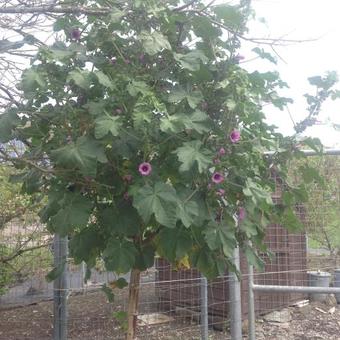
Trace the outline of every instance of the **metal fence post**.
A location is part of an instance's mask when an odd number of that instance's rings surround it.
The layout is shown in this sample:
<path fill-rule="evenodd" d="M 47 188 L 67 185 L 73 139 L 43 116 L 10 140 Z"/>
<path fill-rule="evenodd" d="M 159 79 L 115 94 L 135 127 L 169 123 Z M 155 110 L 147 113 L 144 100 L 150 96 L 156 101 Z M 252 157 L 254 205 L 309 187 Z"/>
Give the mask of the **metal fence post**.
<path fill-rule="evenodd" d="M 59 268 L 64 264 L 63 269 L 59 277 L 55 279 L 53 284 L 54 292 L 54 309 L 53 332 L 53 340 L 67 340 L 67 322 L 68 312 L 67 308 L 68 288 L 68 270 L 67 266 L 68 248 L 68 237 L 61 237 L 55 233 L 54 240 L 54 264 L 55 268 Z"/>
<path fill-rule="evenodd" d="M 248 334 L 248 339 L 250 340 L 254 340 L 256 339 L 255 320 L 255 309 L 254 292 L 253 288 L 254 284 L 254 273 L 253 267 L 248 261 Z"/>
<path fill-rule="evenodd" d="M 207 281 L 206 277 L 202 276 L 201 277 L 200 291 L 201 299 L 201 321 L 200 319 L 201 325 L 201 340 L 208 340 L 208 288 Z"/>
<path fill-rule="evenodd" d="M 229 272 L 229 284 L 230 306 L 230 327 L 231 339 L 236 340 L 242 340 L 242 323 L 241 300 L 241 283 L 237 276 L 234 272 Z M 235 268 L 240 272 L 240 262 L 239 247 L 235 247 L 233 254 L 233 260 Z"/>

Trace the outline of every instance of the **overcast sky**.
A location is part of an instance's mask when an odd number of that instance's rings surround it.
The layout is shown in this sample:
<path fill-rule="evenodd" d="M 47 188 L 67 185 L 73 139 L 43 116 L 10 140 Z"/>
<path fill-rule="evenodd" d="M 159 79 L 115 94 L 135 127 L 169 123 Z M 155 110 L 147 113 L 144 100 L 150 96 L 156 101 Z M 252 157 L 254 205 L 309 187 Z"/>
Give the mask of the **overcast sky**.
<path fill-rule="evenodd" d="M 307 40 L 311 39 L 313 41 L 282 47 L 277 47 L 277 51 L 284 61 L 279 61 L 278 68 L 282 78 L 290 85 L 289 95 L 294 98 L 295 103 L 290 106 L 290 111 L 296 122 L 307 116 L 306 102 L 303 96 L 306 92 L 312 93 L 307 80 L 310 76 L 326 74 L 324 72 L 335 70 L 340 76 L 340 22 L 339 18 L 340 10 L 340 0 L 253 0 L 253 5 L 258 18 L 263 17 L 267 20 L 265 24 L 255 23 L 250 24 L 250 36 L 259 37 L 270 37 L 274 38 L 283 36 L 287 39 Z M 305 133 L 320 138 L 326 146 L 340 146 L 340 132 L 337 132 L 327 124 L 311 127 Z M 268 120 L 279 127 L 280 131 L 286 134 L 293 134 L 293 124 L 287 111 L 283 112 L 270 110 L 267 114 Z M 329 120 L 340 125 L 340 100 L 335 102 L 331 101 L 325 105 L 319 119 L 325 123 Z M 264 65 L 257 62 L 252 62 L 252 67 L 258 67 L 262 70 L 273 67 L 268 64 Z M 248 68 L 245 62 L 244 66 Z"/>

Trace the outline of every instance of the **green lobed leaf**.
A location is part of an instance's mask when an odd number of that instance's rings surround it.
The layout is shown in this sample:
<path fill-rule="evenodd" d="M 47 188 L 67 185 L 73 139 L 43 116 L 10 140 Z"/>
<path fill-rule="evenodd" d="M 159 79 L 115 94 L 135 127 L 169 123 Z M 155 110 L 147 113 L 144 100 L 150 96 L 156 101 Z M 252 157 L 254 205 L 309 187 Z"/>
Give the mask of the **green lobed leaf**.
<path fill-rule="evenodd" d="M 212 163 L 213 155 L 208 149 L 202 148 L 203 144 L 201 141 L 195 140 L 196 141 L 184 142 L 182 147 L 177 148 L 174 152 L 177 156 L 179 160 L 182 164 L 180 166 L 179 170 L 182 172 L 189 171 L 193 170 L 195 166 L 197 166 L 199 173 L 203 173 Z"/>
<path fill-rule="evenodd" d="M 88 90 L 90 86 L 89 71 L 86 70 L 76 69 L 69 73 L 67 77 L 67 81 L 69 82 L 73 81 L 76 85 L 83 89 Z"/>
<path fill-rule="evenodd" d="M 83 175 L 88 176 L 95 176 L 97 169 L 97 161 L 102 163 L 106 163 L 107 159 L 105 153 L 104 147 L 96 141 L 90 137 L 84 136 L 78 138 L 75 143 L 73 142 L 67 145 L 56 150 L 52 151 L 51 155 L 52 159 L 56 162 L 56 164 L 66 168 L 73 169 L 75 168 L 80 170 Z"/>
<path fill-rule="evenodd" d="M 112 271 L 119 274 L 122 273 L 126 273 L 131 270 L 135 263 L 135 258 L 137 254 L 137 250 L 133 243 L 127 240 L 120 240 L 113 238 L 108 241 L 106 248 L 103 253 L 103 257 L 107 271 Z"/>
<path fill-rule="evenodd" d="M 256 53 L 260 58 L 265 59 L 271 62 L 272 63 L 277 64 L 277 59 L 274 57 L 269 53 L 264 51 L 264 49 L 257 47 L 253 48 L 252 51 Z"/>
<path fill-rule="evenodd" d="M 200 68 L 201 63 L 203 64 L 207 63 L 209 59 L 207 58 L 203 52 L 199 50 L 195 50 L 185 54 L 174 53 L 174 59 L 178 62 L 179 62 L 181 66 L 185 69 L 192 71 L 198 71 Z"/>
<path fill-rule="evenodd" d="M 188 115 L 179 113 L 180 114 L 175 114 L 170 116 L 166 116 L 162 118 L 160 124 L 160 128 L 163 132 L 167 132 L 178 133 L 186 129 L 193 130 L 201 134 L 210 131 L 211 126 L 210 123 L 209 118 L 203 111 L 195 110 L 192 114 Z"/>
<path fill-rule="evenodd" d="M 186 99 L 187 101 L 189 106 L 193 109 L 195 109 L 198 105 L 204 98 L 201 92 L 202 91 L 196 90 L 192 91 L 190 90 L 186 91 L 182 88 L 181 87 L 177 87 L 169 94 L 168 99 L 169 103 L 180 103 L 182 100 Z"/>
<path fill-rule="evenodd" d="M 157 31 L 150 33 L 146 31 L 142 31 L 139 36 L 139 37 L 142 42 L 143 47 L 146 53 L 152 56 L 165 49 L 171 50 L 171 46 L 167 38 L 161 33 Z"/>
<path fill-rule="evenodd" d="M 110 234 L 114 235 L 118 235 L 133 236 L 139 234 L 139 226 L 141 221 L 137 212 L 136 209 L 129 204 L 125 203 L 121 203 L 116 208 L 112 207 L 108 207 L 103 210 L 99 212 L 99 222 Z"/>
<path fill-rule="evenodd" d="M 115 85 L 111 79 L 104 73 L 101 71 L 95 71 L 94 74 L 95 74 L 97 78 L 99 83 L 105 87 L 112 89 L 115 89 Z"/>
<path fill-rule="evenodd" d="M 119 135 L 121 127 L 122 127 L 122 122 L 120 117 L 116 116 L 103 115 L 103 116 L 98 117 L 95 121 L 95 137 L 96 139 L 100 139 L 104 137 L 109 133 L 110 133 L 115 137 Z"/>
<path fill-rule="evenodd" d="M 16 113 L 12 112 L 8 112 L 1 115 L 0 116 L 0 141 L 1 143 L 5 143 L 11 140 L 12 138 L 12 132 L 13 130 L 17 125 L 20 121 L 20 120 Z"/>
<path fill-rule="evenodd" d="M 76 228 L 83 228 L 87 226 L 90 217 L 92 212 L 93 205 L 92 201 L 85 197 L 77 193 L 75 194 L 70 193 L 65 195 L 63 199 L 60 203 L 61 208 L 55 215 L 50 218 L 49 224 L 52 228 L 58 232 L 61 236 L 65 236 L 70 233 Z"/>
<path fill-rule="evenodd" d="M 133 204 L 146 224 L 150 221 L 151 216 L 154 215 L 157 222 L 161 223 L 160 224 L 170 228 L 174 228 L 176 224 L 177 216 L 176 218 L 177 202 L 177 198 L 175 189 L 171 186 L 167 184 L 160 182 L 156 182 L 155 186 L 146 185 L 139 190 L 134 196 Z"/>
<path fill-rule="evenodd" d="M 42 74 L 38 72 L 37 66 L 32 68 L 28 69 L 23 72 L 21 85 L 23 90 L 28 93 L 32 92 L 38 88 L 46 88 L 46 82 Z"/>
<path fill-rule="evenodd" d="M 218 248 L 222 248 L 224 255 L 229 258 L 233 256 L 233 250 L 235 249 L 236 245 L 235 231 L 234 226 L 221 222 L 221 223 L 214 222 L 210 222 L 207 227 L 207 228 L 204 232 L 205 239 L 209 248 L 212 250 L 217 250 Z"/>
<path fill-rule="evenodd" d="M 182 258 L 189 253 L 193 245 L 193 241 L 189 231 L 181 229 L 180 230 L 176 229 L 162 229 L 159 234 L 157 246 L 158 246 L 158 251 L 162 257 L 164 257 L 173 263 L 176 259 L 177 260 Z"/>
<path fill-rule="evenodd" d="M 150 95 L 152 92 L 148 84 L 143 81 L 137 81 L 133 80 L 132 82 L 127 85 L 127 90 L 131 96 L 135 97 L 136 96 L 140 93 L 144 95 Z"/>

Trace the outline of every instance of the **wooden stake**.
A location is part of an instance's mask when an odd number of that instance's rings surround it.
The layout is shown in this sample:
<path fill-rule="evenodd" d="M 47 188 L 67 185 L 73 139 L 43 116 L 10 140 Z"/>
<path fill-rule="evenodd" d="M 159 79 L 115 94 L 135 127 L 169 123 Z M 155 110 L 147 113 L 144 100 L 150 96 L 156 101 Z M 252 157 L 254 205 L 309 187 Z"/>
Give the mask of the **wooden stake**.
<path fill-rule="evenodd" d="M 140 276 L 141 272 L 137 269 L 132 269 L 130 277 L 129 289 L 128 312 L 127 310 L 128 326 L 126 340 L 134 340 L 136 331 L 138 311 L 139 294 L 140 282 Z"/>

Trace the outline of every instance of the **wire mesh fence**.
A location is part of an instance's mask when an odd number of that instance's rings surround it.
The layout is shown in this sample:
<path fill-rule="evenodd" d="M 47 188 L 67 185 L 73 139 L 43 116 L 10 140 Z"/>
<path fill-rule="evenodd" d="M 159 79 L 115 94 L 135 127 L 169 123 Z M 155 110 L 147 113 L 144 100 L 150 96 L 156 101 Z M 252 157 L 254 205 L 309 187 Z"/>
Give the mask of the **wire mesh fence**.
<path fill-rule="evenodd" d="M 172 268 L 165 260 L 157 259 L 154 267 L 143 274 L 140 290 L 140 301 L 137 332 L 138 339 L 202 339 L 202 306 L 207 305 L 209 334 L 209 339 L 232 339 L 230 332 L 230 304 L 237 303 L 241 306 L 242 316 L 241 325 L 244 337 L 248 336 L 247 318 L 248 314 L 248 270 L 246 260 L 241 253 L 241 299 L 236 302 L 230 294 L 231 275 L 227 275 L 208 282 L 206 302 L 202 293 L 203 279 L 196 270 L 188 268 Z M 255 284 L 289 286 L 308 286 L 312 284 L 336 286 L 340 281 L 336 277 L 340 262 L 339 250 L 340 242 L 340 157 L 334 156 L 310 157 L 306 160 L 319 167 L 321 173 L 327 178 L 323 185 L 311 183 L 311 200 L 297 207 L 297 212 L 305 228 L 304 232 L 289 232 L 277 223 L 268 226 L 265 241 L 272 256 L 262 254 L 266 264 L 264 272 L 255 272 Z M 52 269 L 56 246 L 50 235 L 32 214 L 26 213 L 18 219 L 13 219 L 0 230 L 0 339 L 52 339 L 53 327 L 57 313 L 53 308 L 53 299 L 56 289 L 52 282 L 47 282 L 45 276 Z M 334 295 L 311 295 L 299 293 L 255 292 L 256 328 L 256 339 L 339 339 L 340 329 L 340 311 Z M 76 265 L 68 258 L 67 283 L 67 312 L 63 317 L 67 318 L 68 339 L 123 339 L 126 326 L 125 312 L 127 305 L 128 289 L 116 290 L 114 302 L 109 302 L 101 289 L 104 283 L 108 288 L 117 278 L 115 274 L 106 272 L 99 260 L 88 282 L 84 282 L 86 268 L 82 265 Z M 283 192 L 276 192 L 273 197 L 278 205 Z M 8 266 L 3 259 L 11 259 Z M 311 283 L 317 278 L 324 281 Z"/>

